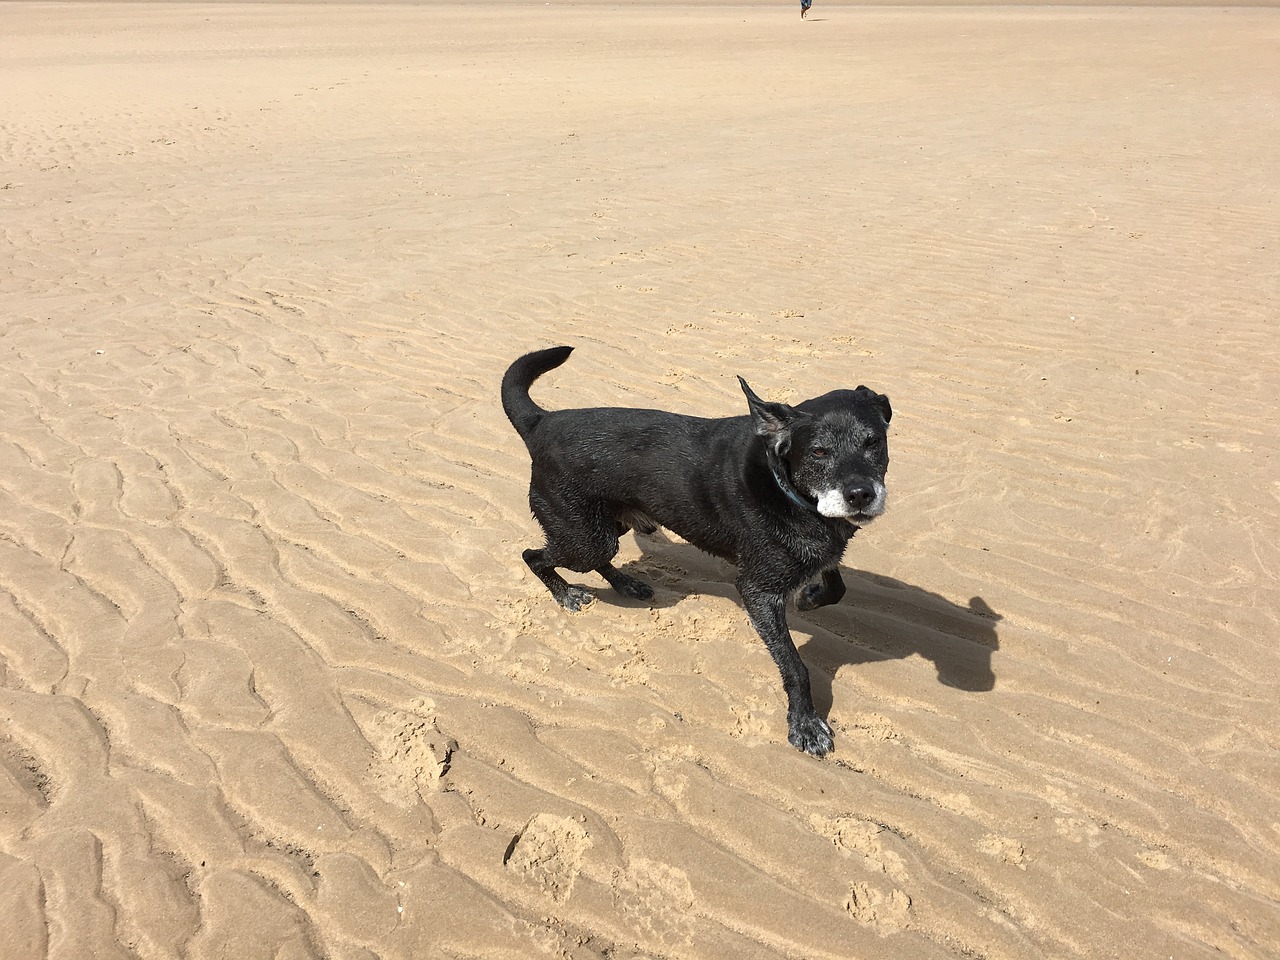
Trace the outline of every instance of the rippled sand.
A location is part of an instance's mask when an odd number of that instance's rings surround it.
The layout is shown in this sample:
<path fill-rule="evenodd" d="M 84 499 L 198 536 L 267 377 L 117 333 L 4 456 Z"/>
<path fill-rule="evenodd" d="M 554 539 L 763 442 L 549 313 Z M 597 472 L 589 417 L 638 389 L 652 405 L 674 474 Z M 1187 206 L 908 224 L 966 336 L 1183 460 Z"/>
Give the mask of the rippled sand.
<path fill-rule="evenodd" d="M 804 24 L 796 6 L 0 4 L 0 884 L 0 956 L 26 958 L 519 958 L 856 958 L 1273 958 L 1280 939 L 1280 470 L 1276 223 L 1280 19 L 1272 9 L 847 8 L 820 2 Z M 497 379 L 519 352 L 561 342 L 578 349 L 535 393 L 546 406 L 646 405 L 717 417 L 745 412 L 735 373 L 769 399 L 793 400 L 865 382 L 893 398 L 889 514 L 850 545 L 843 604 L 790 619 L 838 748 L 821 762 L 788 747 L 781 682 L 734 596 L 732 570 L 665 535 L 626 541 L 621 561 L 658 586 L 651 605 L 602 596 L 578 616 L 558 609 L 519 558 L 539 537 L 526 505 L 527 457 L 497 404 Z"/>

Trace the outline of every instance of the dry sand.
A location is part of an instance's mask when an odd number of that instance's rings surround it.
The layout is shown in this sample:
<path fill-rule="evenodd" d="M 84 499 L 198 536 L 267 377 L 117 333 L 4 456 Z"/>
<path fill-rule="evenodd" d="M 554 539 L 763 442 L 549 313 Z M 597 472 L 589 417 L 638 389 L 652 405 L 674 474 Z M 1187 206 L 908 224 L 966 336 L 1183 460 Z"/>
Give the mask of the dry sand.
<path fill-rule="evenodd" d="M 820 3 L 803 25 L 794 6 L 3 4 L 0 16 L 0 848 L 0 957 L 26 958 L 957 958 L 1272 958 L 1280 956 L 1280 464 L 1280 335 L 1276 332 L 1280 18 L 1273 9 L 853 8 Z M 627 542 L 621 559 L 659 587 L 652 605 L 605 596 L 578 616 L 557 609 L 518 556 L 538 538 L 526 506 L 527 457 L 496 402 L 500 372 L 521 351 L 563 342 L 579 349 L 536 393 L 545 405 L 644 404 L 717 417 L 744 412 L 737 372 L 767 397 L 792 400 L 865 381 L 893 397 L 891 512 L 850 546 L 843 604 L 791 619 L 838 749 L 821 762 L 788 747 L 779 677 L 735 600 L 730 569 L 665 536 Z"/>

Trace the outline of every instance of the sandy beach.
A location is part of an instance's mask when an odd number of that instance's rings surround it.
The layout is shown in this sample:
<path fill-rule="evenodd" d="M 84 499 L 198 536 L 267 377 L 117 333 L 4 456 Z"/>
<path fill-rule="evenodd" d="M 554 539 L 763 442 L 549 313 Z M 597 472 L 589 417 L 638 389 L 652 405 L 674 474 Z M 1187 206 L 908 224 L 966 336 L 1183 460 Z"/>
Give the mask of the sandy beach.
<path fill-rule="evenodd" d="M 0 3 L 0 954 L 5 960 L 489 960 L 878 960 L 1094 958 L 1275 960 L 1280 954 L 1280 57 L 1280 13 L 1270 8 L 846 6 L 819 1 L 804 23 L 796 5 Z M 557 607 L 520 558 L 541 537 L 527 505 L 528 456 L 497 402 L 498 379 L 518 354 L 558 343 L 577 348 L 535 391 L 544 406 L 641 405 L 712 417 L 746 413 L 736 374 L 768 399 L 790 402 L 865 382 L 893 400 L 888 513 L 849 545 L 842 603 L 789 618 L 837 749 L 821 761 L 790 748 L 778 671 L 743 614 L 731 568 L 665 533 L 625 538 L 618 564 L 656 585 L 652 603 L 619 599 L 594 575 L 570 575 L 600 597 L 577 615 Z"/>

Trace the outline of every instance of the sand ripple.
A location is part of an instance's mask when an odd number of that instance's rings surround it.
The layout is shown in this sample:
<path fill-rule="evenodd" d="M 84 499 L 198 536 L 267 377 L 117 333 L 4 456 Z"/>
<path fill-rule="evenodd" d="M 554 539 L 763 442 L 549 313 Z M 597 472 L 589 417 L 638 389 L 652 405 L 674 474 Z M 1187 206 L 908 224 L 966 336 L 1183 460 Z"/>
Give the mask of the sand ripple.
<path fill-rule="evenodd" d="M 1273 957 L 1280 930 L 1280 741 L 1274 639 L 1280 632 L 1274 151 L 1275 17 L 1245 10 L 819 9 L 802 30 L 790 7 L 112 5 L 0 8 L 0 220 L 8 255 L 0 290 L 0 943 L 4 958 L 792 958 Z M 822 763 L 789 749 L 777 673 L 740 611 L 728 568 L 661 534 L 625 544 L 622 562 L 658 587 L 652 605 L 603 598 L 580 616 L 556 609 L 518 557 L 537 537 L 525 503 L 526 457 L 498 407 L 495 385 L 510 358 L 551 342 L 580 349 L 537 393 L 548 406 L 631 403 L 717 416 L 741 412 L 734 373 L 781 400 L 866 381 L 894 398 L 891 513 L 852 544 L 845 602 L 792 620 L 839 748 Z"/>

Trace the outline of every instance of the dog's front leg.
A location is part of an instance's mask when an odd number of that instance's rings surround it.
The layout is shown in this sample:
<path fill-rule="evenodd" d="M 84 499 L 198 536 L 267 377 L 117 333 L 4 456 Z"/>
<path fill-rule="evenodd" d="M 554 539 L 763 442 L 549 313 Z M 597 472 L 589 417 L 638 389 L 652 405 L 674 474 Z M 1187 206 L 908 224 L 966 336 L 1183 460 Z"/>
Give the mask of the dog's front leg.
<path fill-rule="evenodd" d="M 834 747 L 832 729 L 817 713 L 813 703 L 808 672 L 796 649 L 786 622 L 785 611 L 786 596 L 754 586 L 740 577 L 738 587 L 751 622 L 765 643 L 781 674 L 788 701 L 789 742 L 795 747 L 815 756 L 823 756 Z"/>
<path fill-rule="evenodd" d="M 809 584 L 799 593 L 796 603 L 797 610 L 808 611 L 819 607 L 836 603 L 843 597 L 846 591 L 846 587 L 838 569 L 833 568 L 824 572 L 820 583 Z"/>

